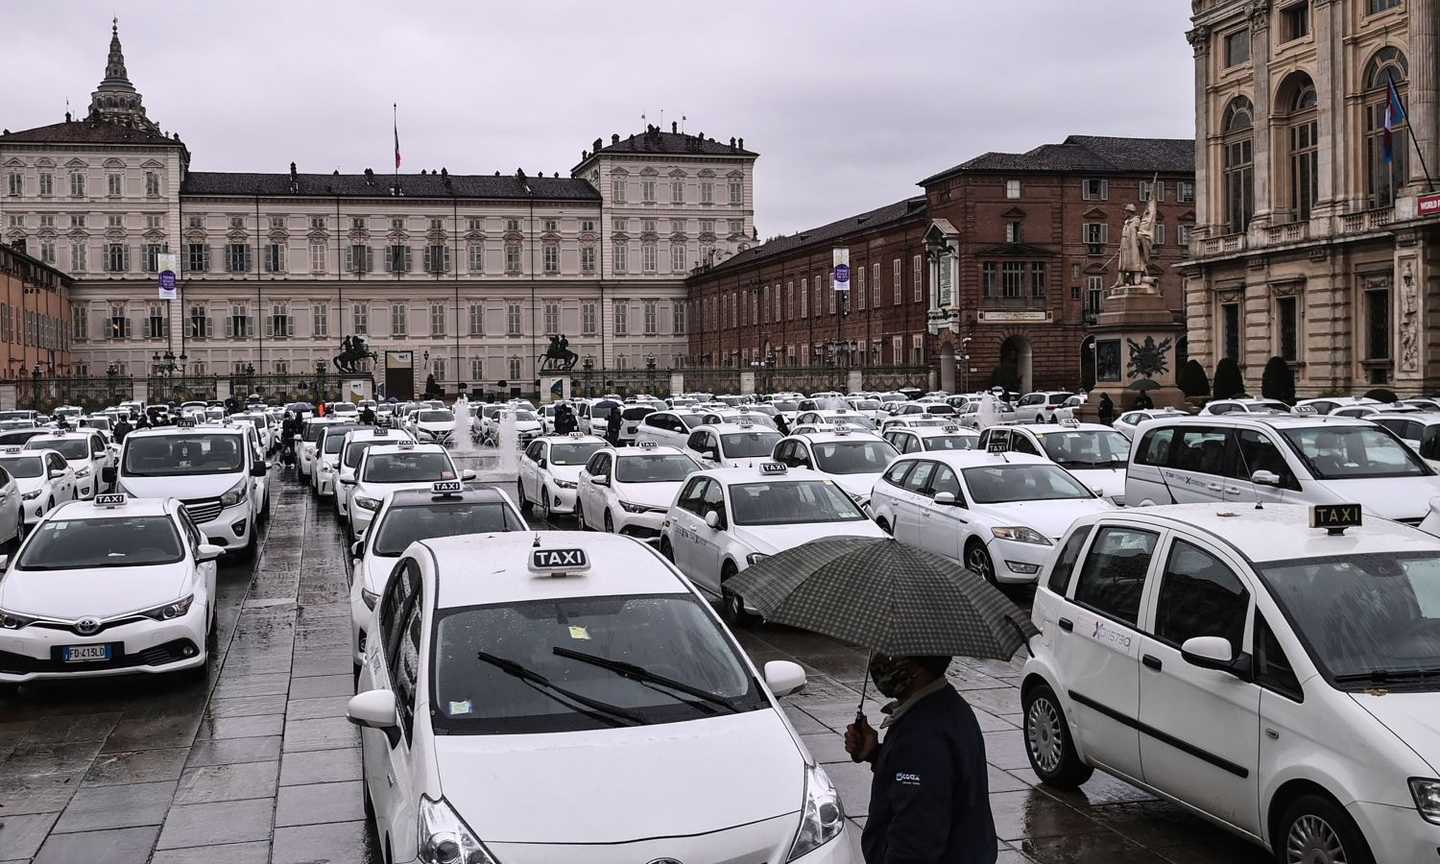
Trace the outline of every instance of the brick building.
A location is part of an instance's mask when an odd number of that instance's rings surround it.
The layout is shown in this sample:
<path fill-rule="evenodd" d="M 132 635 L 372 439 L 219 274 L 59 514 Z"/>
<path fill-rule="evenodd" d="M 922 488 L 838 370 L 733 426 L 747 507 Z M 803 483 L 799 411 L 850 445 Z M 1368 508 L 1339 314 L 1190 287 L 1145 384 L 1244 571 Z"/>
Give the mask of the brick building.
<path fill-rule="evenodd" d="M 71 314 L 70 292 L 74 282 L 65 274 L 18 249 L 0 244 L 0 346 L 4 346 L 6 357 L 0 372 L 0 380 L 32 376 L 37 367 L 46 377 L 70 366 L 70 341 L 68 337 L 68 324 Z"/>

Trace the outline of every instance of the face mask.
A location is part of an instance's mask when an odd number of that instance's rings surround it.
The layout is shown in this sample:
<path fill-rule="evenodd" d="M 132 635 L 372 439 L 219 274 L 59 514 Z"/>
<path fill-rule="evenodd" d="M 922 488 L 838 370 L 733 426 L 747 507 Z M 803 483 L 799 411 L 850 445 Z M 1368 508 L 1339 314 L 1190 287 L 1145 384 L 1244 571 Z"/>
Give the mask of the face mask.
<path fill-rule="evenodd" d="M 878 691 L 888 698 L 894 698 L 907 687 L 913 676 L 908 664 L 901 658 L 894 658 L 884 655 L 876 655 L 872 660 L 869 667 L 869 673 Z"/>

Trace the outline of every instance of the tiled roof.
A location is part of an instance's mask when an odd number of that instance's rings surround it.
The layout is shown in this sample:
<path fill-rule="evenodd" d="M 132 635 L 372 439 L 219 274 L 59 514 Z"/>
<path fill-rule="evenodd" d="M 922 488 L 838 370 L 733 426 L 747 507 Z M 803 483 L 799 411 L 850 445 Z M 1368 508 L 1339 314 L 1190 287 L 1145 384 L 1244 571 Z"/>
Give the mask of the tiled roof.
<path fill-rule="evenodd" d="M 743 139 L 732 139 L 728 142 L 702 137 L 702 133 L 692 134 L 660 131 L 658 127 L 650 126 L 647 130 L 624 137 L 612 136 L 608 144 L 601 139 L 595 139 L 596 148 L 586 152 L 582 165 L 598 154 L 643 154 L 713 156 L 731 156 L 755 158 L 758 154 L 743 147 Z"/>
<path fill-rule="evenodd" d="M 1022 154 L 989 152 L 919 181 L 923 185 L 964 172 L 1134 173 L 1139 172 L 1194 173 L 1194 139 L 1129 138 L 1100 136 L 1070 135 L 1062 143 L 1042 145 Z"/>
<path fill-rule="evenodd" d="M 193 196 L 249 196 L 390 197 L 396 180 L 393 174 L 349 174 L 190 172 L 185 179 L 181 194 Z M 399 183 L 404 198 L 451 198 L 525 200 L 532 196 L 538 200 L 566 200 L 598 202 L 601 196 L 588 182 L 580 179 L 507 175 L 448 175 L 428 174 L 400 174 Z"/>
<path fill-rule="evenodd" d="M 703 272 L 707 274 L 726 271 L 755 264 L 815 244 L 825 244 L 852 234 L 899 222 L 917 216 L 924 217 L 927 212 L 926 198 L 922 195 L 908 198 L 880 208 L 833 222 L 823 226 L 776 238 L 738 253 Z"/>
<path fill-rule="evenodd" d="M 18 131 L 0 134 L 0 144 L 21 143 L 56 144 L 111 144 L 184 146 L 178 139 L 168 138 L 160 132 L 111 123 L 81 120 L 65 122 Z"/>

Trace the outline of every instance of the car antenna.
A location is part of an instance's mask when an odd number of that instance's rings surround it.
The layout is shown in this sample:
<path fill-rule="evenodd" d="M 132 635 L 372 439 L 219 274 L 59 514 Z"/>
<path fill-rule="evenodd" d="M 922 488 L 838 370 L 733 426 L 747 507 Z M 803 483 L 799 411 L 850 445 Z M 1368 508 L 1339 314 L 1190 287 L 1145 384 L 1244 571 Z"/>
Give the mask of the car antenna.
<path fill-rule="evenodd" d="M 1248 462 L 1238 439 L 1238 432 L 1231 432 L 1236 435 L 1236 448 L 1246 474 L 1250 481 L 1252 488 L 1255 484 L 1253 477 L 1253 473 L 1250 469 Z M 1263 502 L 1257 491 L 1254 510 L 1263 510 Z"/>

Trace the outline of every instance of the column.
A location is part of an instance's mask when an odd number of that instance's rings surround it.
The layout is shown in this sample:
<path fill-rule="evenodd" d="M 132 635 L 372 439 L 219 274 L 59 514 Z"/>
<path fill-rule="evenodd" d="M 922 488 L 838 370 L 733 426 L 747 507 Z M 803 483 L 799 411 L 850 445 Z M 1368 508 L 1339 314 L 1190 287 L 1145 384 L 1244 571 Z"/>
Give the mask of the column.
<path fill-rule="evenodd" d="M 1436 50 L 1436 16 L 1440 14 L 1440 0 L 1411 0 L 1411 10 L 1408 17 L 1409 65 L 1408 100 L 1409 126 L 1425 165 L 1411 154 L 1408 180 L 1412 183 L 1425 183 L 1425 166 L 1433 173 L 1437 167 L 1437 113 Z"/>
<path fill-rule="evenodd" d="M 1211 34 L 1208 26 L 1200 25 L 1188 32 L 1187 39 L 1193 47 L 1195 72 L 1194 81 L 1196 163 L 1195 168 L 1195 197 L 1196 227 L 1200 229 L 1209 224 L 1210 200 L 1210 189 L 1212 184 L 1211 157 L 1208 123 L 1211 107 L 1208 97 Z"/>
<path fill-rule="evenodd" d="M 1316 68 L 1314 78 L 1317 96 L 1317 129 L 1319 142 L 1317 162 L 1318 182 L 1318 199 L 1311 213 L 1317 216 L 1336 208 L 1343 196 L 1343 170 L 1344 152 L 1340 143 L 1343 138 L 1344 114 L 1344 96 L 1343 43 L 1337 36 L 1341 11 L 1338 4 L 1329 0 L 1315 0 L 1312 11 L 1312 26 L 1316 49 Z"/>
<path fill-rule="evenodd" d="M 1270 52 L 1269 5 L 1258 5 L 1252 9 L 1250 21 L 1251 35 L 1251 58 L 1254 87 L 1254 193 L 1256 212 L 1251 224 L 1252 231 L 1263 228 L 1269 224 L 1273 207 L 1271 174 L 1272 170 L 1270 73 L 1268 63 Z"/>

